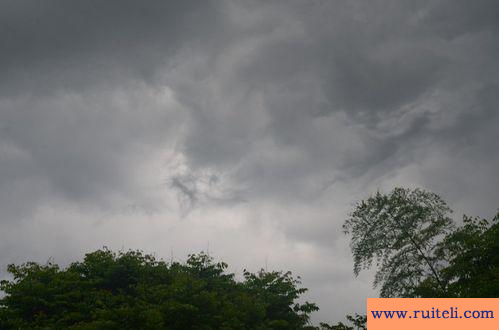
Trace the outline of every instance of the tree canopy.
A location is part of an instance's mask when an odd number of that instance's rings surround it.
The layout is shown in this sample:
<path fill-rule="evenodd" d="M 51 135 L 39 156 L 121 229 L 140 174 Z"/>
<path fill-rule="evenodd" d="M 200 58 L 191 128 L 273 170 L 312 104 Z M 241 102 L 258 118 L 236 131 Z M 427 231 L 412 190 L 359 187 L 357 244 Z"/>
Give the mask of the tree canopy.
<path fill-rule="evenodd" d="M 20 265 L 9 265 L 8 270 L 14 278 L 9 281 L 2 281 L 0 287 L 6 294 L 0 301 L 0 329 L 43 329 L 47 328 L 94 329 L 300 329 L 314 328 L 309 325 L 310 314 L 319 309 L 315 304 L 307 302 L 299 303 L 298 299 L 307 289 L 298 287 L 300 283 L 290 272 L 271 272 L 261 271 L 256 273 L 244 272 L 244 279 L 238 282 L 233 274 L 226 272 L 227 264 L 213 261 L 209 256 L 203 253 L 191 255 L 185 264 L 163 262 L 139 251 L 131 251 L 114 253 L 106 248 L 86 255 L 82 262 L 75 262 L 63 269 L 52 263 L 44 265 L 31 262 Z"/>
<path fill-rule="evenodd" d="M 356 275 L 362 270 L 372 267 L 374 263 L 377 267 L 373 285 L 381 287 L 380 293 L 381 297 L 499 297 L 499 213 L 491 221 L 464 216 L 462 225 L 457 227 L 449 216 L 451 210 L 439 195 L 419 189 L 396 188 L 388 194 L 377 193 L 373 196 L 357 203 L 343 227 L 346 233 L 351 235 L 351 247 L 354 259 L 354 271 Z"/>
<path fill-rule="evenodd" d="M 356 314 L 355 316 L 347 315 L 346 317 L 347 321 L 352 325 L 347 325 L 342 322 L 338 322 L 338 323 L 334 325 L 330 325 L 323 323 L 321 323 L 322 328 L 325 330 L 367 330 L 367 317 L 366 315 L 362 315 Z"/>
<path fill-rule="evenodd" d="M 442 280 L 447 290 L 443 293 L 431 278 L 426 279 L 416 291 L 420 297 L 454 297 L 481 298 L 499 297 L 499 212 L 492 220 L 482 219 L 475 217 L 464 216 L 462 225 L 443 239 L 436 247 L 436 256 L 446 262 L 446 266 L 440 272 Z"/>
<path fill-rule="evenodd" d="M 344 224 L 345 232 L 351 234 L 351 244 L 354 260 L 354 271 L 357 275 L 361 270 L 371 267 L 374 261 L 379 266 L 374 281 L 375 286 L 381 285 L 380 297 L 409 297 L 414 296 L 414 291 L 418 285 L 428 277 L 433 278 L 438 285 L 443 289 L 443 284 L 438 273 L 442 265 L 436 257 L 434 248 L 438 237 L 445 235 L 451 232 L 453 224 L 449 216 L 450 209 L 438 195 L 418 189 L 413 190 L 401 188 L 397 188 L 385 195 L 378 192 L 374 196 L 359 202 Z"/>

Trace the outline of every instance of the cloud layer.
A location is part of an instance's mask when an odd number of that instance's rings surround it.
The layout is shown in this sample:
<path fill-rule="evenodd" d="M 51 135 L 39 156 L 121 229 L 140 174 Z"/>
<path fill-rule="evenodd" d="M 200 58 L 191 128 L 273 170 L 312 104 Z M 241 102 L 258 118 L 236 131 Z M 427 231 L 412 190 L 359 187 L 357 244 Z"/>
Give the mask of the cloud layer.
<path fill-rule="evenodd" d="M 490 217 L 499 206 L 499 153 L 496 145 L 499 138 L 499 20 L 499 5 L 494 1 L 460 1 L 275 1 L 152 1 L 148 2 L 4 1 L 0 15 L 0 72 L 0 265 L 32 259 L 43 262 L 50 256 L 63 263 L 104 245 L 116 248 L 140 248 L 164 258 L 184 258 L 188 253 L 207 249 L 230 263 L 237 274 L 244 267 L 290 269 L 300 274 L 311 291 L 308 298 L 319 302 L 322 308 L 316 320 L 340 319 L 345 314 L 364 310 L 366 296 L 374 296 L 368 274 L 353 278 L 348 243 L 339 229 L 352 203 L 379 189 L 387 190 L 397 185 L 425 187 L 442 195 L 457 212 Z"/>

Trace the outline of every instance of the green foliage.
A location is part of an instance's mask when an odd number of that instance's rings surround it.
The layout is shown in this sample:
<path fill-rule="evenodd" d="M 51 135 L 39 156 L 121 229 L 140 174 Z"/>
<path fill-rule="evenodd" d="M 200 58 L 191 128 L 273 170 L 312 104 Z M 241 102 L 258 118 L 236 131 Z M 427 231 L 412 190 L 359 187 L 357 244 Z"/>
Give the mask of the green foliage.
<path fill-rule="evenodd" d="M 267 319 L 276 320 L 269 323 L 270 328 L 275 329 L 279 328 L 286 329 L 294 328 L 293 324 L 300 324 L 304 325 L 308 323 L 310 313 L 319 309 L 315 304 L 307 302 L 300 304 L 294 302 L 308 289 L 296 287 L 300 284 L 300 281 L 293 278 L 291 272 L 266 272 L 262 270 L 256 274 L 245 271 L 244 273 L 246 286 L 250 291 L 256 293 L 265 303 Z"/>
<path fill-rule="evenodd" d="M 321 323 L 321 329 L 326 330 L 367 330 L 367 317 L 368 316 L 364 315 L 355 314 L 355 316 L 347 315 L 346 317 L 349 322 L 353 324 L 351 325 L 345 325 L 344 323 L 340 322 L 339 322 L 335 325 L 329 325 L 325 323 Z"/>
<path fill-rule="evenodd" d="M 106 249 L 87 254 L 82 262 L 75 262 L 63 270 L 54 264 L 40 265 L 36 263 L 28 263 L 21 265 L 9 265 L 8 269 L 14 280 L 1 282 L 0 287 L 6 294 L 0 301 L 0 329 L 165 329 L 313 329 L 309 324 L 309 314 L 318 309 L 315 304 L 306 302 L 301 304 L 296 301 L 306 289 L 297 287 L 301 283 L 292 277 L 291 273 L 261 271 L 255 274 L 245 271 L 243 281 L 236 281 L 234 275 L 226 272 L 227 264 L 215 262 L 204 253 L 190 256 L 185 264 L 175 263 L 169 264 L 137 251 L 114 253 Z"/>
<path fill-rule="evenodd" d="M 446 204 L 438 195 L 418 189 L 413 190 L 397 188 L 385 196 L 379 193 L 364 201 L 359 202 L 344 225 L 345 232 L 352 235 L 351 246 L 354 257 L 354 271 L 357 275 L 361 270 L 371 267 L 374 261 L 378 267 L 373 285 L 381 285 L 381 297 L 499 297 L 499 212 L 491 221 L 464 216 L 462 225 L 456 229 L 447 214 L 451 212 Z M 344 325 L 340 323 L 338 329 Z"/>
<path fill-rule="evenodd" d="M 354 272 L 357 276 L 360 271 L 371 267 L 374 261 L 378 267 L 374 282 L 375 287 L 381 286 L 380 297 L 412 297 L 416 295 L 416 288 L 428 278 L 432 278 L 442 291 L 444 289 L 442 281 L 439 277 L 439 271 L 443 266 L 435 255 L 435 245 L 439 238 L 449 233 L 453 227 L 452 221 L 448 215 L 451 211 L 444 201 L 438 195 L 419 189 L 412 190 L 401 188 L 395 188 L 391 193 L 385 194 L 378 193 L 371 197 L 356 204 L 355 208 L 346 221 L 343 227 L 346 233 L 351 234 L 351 247 L 354 259 Z"/>
<path fill-rule="evenodd" d="M 436 247 L 436 255 L 447 262 L 447 266 L 441 270 L 441 277 L 445 284 L 447 297 L 467 297 L 471 298 L 486 297 L 499 297 L 499 212 L 491 221 L 484 219 L 475 218 L 464 216 L 463 225 L 445 237 Z M 441 294 L 435 283 L 429 277 L 418 289 L 419 295 L 423 297 L 437 297 Z"/>

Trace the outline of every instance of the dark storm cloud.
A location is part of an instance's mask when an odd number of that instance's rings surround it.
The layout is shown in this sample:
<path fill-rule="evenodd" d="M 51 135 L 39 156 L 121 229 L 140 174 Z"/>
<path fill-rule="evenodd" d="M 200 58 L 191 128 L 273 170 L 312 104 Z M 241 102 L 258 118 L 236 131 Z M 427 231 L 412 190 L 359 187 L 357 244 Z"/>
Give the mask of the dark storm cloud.
<path fill-rule="evenodd" d="M 440 36 L 451 39 L 467 34 L 474 34 L 482 32 L 496 32 L 499 27 L 499 23 L 497 19 L 499 12 L 499 5 L 496 1 L 490 0 L 480 0 L 471 2 L 462 0 L 452 2 L 446 1 L 437 1 L 430 5 L 425 21 L 429 30 Z"/>
<path fill-rule="evenodd" d="M 422 2 L 417 4 L 410 2 L 377 1 L 365 3 L 331 1 L 292 5 L 280 2 L 264 3 L 260 6 L 242 4 L 232 12 L 247 31 L 216 55 L 220 60 L 201 76 L 203 84 L 193 77 L 187 84 L 185 76 L 204 71 L 190 67 L 182 71 L 182 85 L 170 80 L 180 99 L 188 99 L 192 110 L 192 129 L 187 132 L 185 151 L 194 167 L 213 166 L 223 170 L 232 170 L 261 196 L 268 192 L 275 197 L 293 195 L 303 199 L 303 189 L 316 189 L 324 179 L 333 180 L 330 173 L 334 168 L 348 177 L 370 176 L 374 178 L 415 161 L 410 149 L 426 144 L 439 145 L 441 135 L 460 125 L 465 113 L 480 105 L 479 89 L 492 87 L 497 78 L 495 25 L 488 18 L 495 7 L 485 2 L 473 3 Z M 442 17 L 442 10 L 447 7 L 461 15 Z M 453 39 L 442 32 L 444 27 L 453 32 Z M 459 32 L 462 20 L 469 27 Z M 450 127 L 439 127 L 448 118 Z M 464 133 L 454 129 L 455 138 Z M 466 94 L 469 99 L 459 101 Z M 307 186 L 309 180 L 318 181 Z M 202 67 L 207 63 L 200 61 Z"/>
<path fill-rule="evenodd" d="M 0 16 L 0 39 L 2 50 L 0 54 L 0 137 L 2 141 L 2 192 L 14 199 L 25 199 L 23 208 L 7 201 L 9 207 L 29 209 L 50 194 L 58 194 L 71 199 L 104 202 L 109 192 L 132 193 L 130 168 L 140 161 L 139 152 L 163 143 L 172 137 L 171 126 L 178 116 L 171 112 L 182 112 L 172 104 L 164 104 L 164 87 L 153 84 L 157 69 L 168 64 L 169 58 L 179 48 L 193 44 L 203 45 L 208 36 L 216 31 L 223 21 L 208 0 L 198 3 L 187 1 L 174 2 L 152 1 L 145 2 L 127 1 L 114 2 L 78 1 L 3 1 Z M 2 218 L 16 218 L 5 211 Z"/>
<path fill-rule="evenodd" d="M 80 89 L 91 85 L 114 84 L 117 79 L 138 78 L 148 81 L 153 79 L 158 66 L 166 64 L 170 55 L 187 42 L 202 44 L 209 38 L 211 42 L 216 43 L 216 38 L 213 33 L 223 34 L 222 25 L 223 19 L 210 1 L 107 1 L 103 3 L 99 1 L 47 1 L 43 2 L 23 1 L 3 1 L 0 15 L 2 51 L 0 55 L 1 85 L 2 94 L 43 93 L 50 93 L 54 88 L 73 89 Z"/>

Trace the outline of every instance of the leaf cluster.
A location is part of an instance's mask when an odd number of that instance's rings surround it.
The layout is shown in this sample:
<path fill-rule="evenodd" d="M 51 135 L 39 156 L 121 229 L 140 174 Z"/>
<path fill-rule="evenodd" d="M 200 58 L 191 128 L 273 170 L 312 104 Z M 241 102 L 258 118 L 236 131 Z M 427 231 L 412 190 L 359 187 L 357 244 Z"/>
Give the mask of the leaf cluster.
<path fill-rule="evenodd" d="M 356 204 L 354 210 L 343 225 L 344 232 L 351 235 L 351 245 L 354 261 L 354 272 L 357 276 L 361 270 L 370 268 L 374 264 L 378 267 L 374 281 L 374 287 L 381 286 L 380 297 L 411 297 L 415 295 L 414 291 L 422 281 L 429 277 L 434 278 L 436 283 L 441 284 L 438 274 L 439 269 L 443 266 L 435 255 L 435 246 L 439 238 L 451 232 L 454 224 L 448 215 L 451 211 L 445 202 L 436 194 L 419 189 L 396 188 L 388 194 L 377 193 L 373 196 Z"/>
<path fill-rule="evenodd" d="M 462 225 L 443 239 L 436 247 L 436 254 L 438 258 L 446 261 L 446 266 L 440 271 L 441 277 L 447 288 L 444 296 L 431 278 L 426 279 L 417 290 L 418 295 L 422 297 L 437 297 L 441 296 L 448 297 L 472 298 L 499 297 L 499 212 L 492 220 L 482 219 L 475 217 L 464 216 Z"/>
<path fill-rule="evenodd" d="M 356 204 L 354 210 L 344 224 L 344 232 L 351 235 L 351 247 L 354 259 L 354 272 L 357 276 L 360 271 L 372 267 L 375 263 L 377 270 L 374 280 L 374 286 L 381 286 L 380 297 L 499 297 L 499 213 L 491 221 L 482 219 L 464 216 L 462 225 L 456 228 L 449 216 L 451 210 L 438 195 L 419 189 L 395 188 L 392 192 L 385 194 L 377 193 L 373 196 Z"/>
<path fill-rule="evenodd" d="M 351 325 L 347 325 L 341 322 L 336 323 L 338 324 L 333 325 L 329 325 L 325 323 L 321 323 L 322 330 L 367 330 L 367 315 L 363 315 L 355 314 L 355 316 L 349 315 L 345 316 Z"/>
<path fill-rule="evenodd" d="M 210 329 L 308 329 L 310 313 L 318 309 L 316 305 L 308 302 L 302 303 L 296 302 L 306 289 L 299 287 L 300 282 L 289 272 L 271 272 L 261 271 L 257 273 L 244 272 L 244 279 L 238 282 L 232 273 L 226 272 L 227 264 L 215 261 L 204 253 L 190 255 L 186 263 L 166 263 L 139 251 L 132 251 L 115 253 L 107 249 L 101 249 L 86 255 L 82 262 L 75 262 L 63 269 L 52 263 L 44 265 L 31 262 L 20 265 L 9 265 L 8 270 L 14 279 L 1 281 L 0 288 L 6 294 L 0 301 L 0 329 L 7 329 Z"/>

